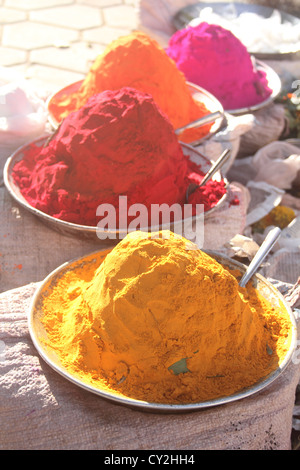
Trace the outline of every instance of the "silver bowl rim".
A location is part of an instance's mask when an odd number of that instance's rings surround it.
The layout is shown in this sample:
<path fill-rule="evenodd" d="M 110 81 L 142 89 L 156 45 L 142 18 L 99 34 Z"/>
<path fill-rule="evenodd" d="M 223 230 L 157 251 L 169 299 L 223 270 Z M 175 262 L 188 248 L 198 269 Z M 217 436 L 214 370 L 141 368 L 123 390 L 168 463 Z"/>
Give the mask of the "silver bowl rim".
<path fill-rule="evenodd" d="M 94 254 L 96 257 L 101 252 L 108 252 L 112 249 L 101 249 L 87 255 L 72 260 L 63 264 L 50 273 L 39 286 L 32 299 L 29 311 L 28 324 L 30 336 L 34 345 L 42 359 L 54 370 L 69 381 L 83 389 L 111 402 L 134 409 L 154 413 L 182 413 L 201 410 L 237 401 L 251 396 L 263 390 L 274 382 L 286 369 L 290 363 L 297 344 L 297 326 L 294 314 L 282 295 L 268 280 L 258 273 L 254 274 L 253 279 L 260 282 L 265 285 L 282 304 L 289 314 L 292 326 L 292 335 L 290 347 L 284 359 L 278 367 L 278 368 L 257 383 L 243 390 L 228 396 L 196 403 L 180 404 L 163 404 L 143 401 L 135 399 L 120 396 L 112 392 L 108 392 L 92 386 L 82 381 L 62 367 L 55 363 L 49 356 L 39 340 L 35 332 L 35 315 L 37 307 L 43 295 L 43 291 L 50 282 L 53 282 L 65 272 L 72 269 L 73 264 L 87 260 L 91 260 Z M 243 264 L 226 256 L 212 250 L 203 250 L 219 262 L 233 268 L 236 268 L 243 272 L 246 268 Z"/>
<path fill-rule="evenodd" d="M 271 95 L 266 99 L 258 104 L 247 107 L 240 108 L 231 110 L 224 110 L 229 114 L 236 115 L 240 115 L 257 111 L 273 103 L 280 93 L 282 88 L 281 80 L 279 76 L 272 67 L 260 60 L 254 59 L 258 70 L 265 72 L 269 87 L 272 91 Z"/>

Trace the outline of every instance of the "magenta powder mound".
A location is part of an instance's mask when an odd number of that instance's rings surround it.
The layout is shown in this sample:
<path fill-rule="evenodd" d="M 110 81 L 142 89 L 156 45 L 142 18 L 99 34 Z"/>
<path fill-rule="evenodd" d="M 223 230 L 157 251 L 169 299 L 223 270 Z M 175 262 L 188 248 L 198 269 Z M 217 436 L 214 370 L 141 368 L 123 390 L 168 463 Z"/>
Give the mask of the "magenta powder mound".
<path fill-rule="evenodd" d="M 250 55 L 240 40 L 229 31 L 220 26 L 203 22 L 196 26 L 190 26 L 178 31 L 170 38 L 167 50 L 169 57 L 173 59 L 188 81 L 200 86 L 214 95 L 221 103 L 225 110 L 234 110 L 259 104 L 271 95 L 272 91 L 268 86 L 265 71 L 256 70 Z"/>

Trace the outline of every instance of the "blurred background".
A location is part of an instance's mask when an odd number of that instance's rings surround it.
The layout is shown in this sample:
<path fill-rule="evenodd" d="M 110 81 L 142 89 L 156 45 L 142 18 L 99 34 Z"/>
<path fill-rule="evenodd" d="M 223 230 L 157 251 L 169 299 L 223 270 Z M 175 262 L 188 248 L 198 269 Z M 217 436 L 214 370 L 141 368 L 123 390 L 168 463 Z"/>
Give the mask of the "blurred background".
<path fill-rule="evenodd" d="M 137 12 L 134 1 L 130 0 L 0 0 L 0 66 L 7 67 L 13 72 L 24 75 L 39 87 L 41 86 L 49 91 L 55 90 L 66 84 L 71 83 L 82 78 L 97 55 L 102 52 L 106 45 L 121 35 L 126 34 L 137 26 Z"/>
<path fill-rule="evenodd" d="M 71 83 L 82 78 L 97 55 L 102 52 L 106 45 L 121 35 L 136 29 L 139 23 L 139 12 L 141 8 L 145 10 L 156 3 L 151 1 L 125 0 L 0 0 L 0 66 L 4 66 L 33 80 L 37 86 L 41 84 L 51 91 L 59 88 L 67 83 Z M 300 16 L 300 0 L 251 0 L 239 3 L 254 3 L 270 6 Z M 170 4 L 176 5 L 176 0 Z M 165 1 L 167 6 L 171 2 Z"/>

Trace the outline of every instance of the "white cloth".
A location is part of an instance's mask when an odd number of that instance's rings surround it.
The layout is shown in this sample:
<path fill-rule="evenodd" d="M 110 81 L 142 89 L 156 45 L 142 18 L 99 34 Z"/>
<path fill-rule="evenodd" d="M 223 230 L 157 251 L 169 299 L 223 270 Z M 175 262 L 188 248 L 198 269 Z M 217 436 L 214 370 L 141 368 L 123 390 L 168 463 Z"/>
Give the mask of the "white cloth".
<path fill-rule="evenodd" d="M 223 175 L 226 175 L 232 166 L 240 150 L 240 145 L 242 136 L 253 128 L 255 121 L 253 115 L 249 114 L 241 116 L 232 116 L 226 113 L 226 125 L 215 134 L 208 139 L 204 139 L 196 148 L 201 153 L 211 160 L 216 161 L 224 150 L 229 149 L 231 153 L 229 160 L 224 165 L 221 170 Z"/>
<path fill-rule="evenodd" d="M 300 148 L 283 141 L 281 142 L 273 142 L 259 149 L 253 157 L 252 164 L 256 172 L 254 180 L 258 182 L 263 181 L 268 183 L 280 189 L 291 189 L 292 184 L 300 170 Z"/>
<path fill-rule="evenodd" d="M 46 131 L 48 116 L 45 101 L 36 93 L 28 82 L 22 77 L 10 74 L 4 67 L 0 68 L 0 146 L 16 147 L 20 146 L 38 137 Z"/>

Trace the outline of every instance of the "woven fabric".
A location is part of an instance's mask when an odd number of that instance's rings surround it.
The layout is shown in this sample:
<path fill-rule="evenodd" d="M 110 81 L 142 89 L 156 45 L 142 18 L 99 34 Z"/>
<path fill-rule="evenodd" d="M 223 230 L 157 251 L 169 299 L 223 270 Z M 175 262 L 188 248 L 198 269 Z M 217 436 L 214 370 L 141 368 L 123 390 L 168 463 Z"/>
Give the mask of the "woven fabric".
<path fill-rule="evenodd" d="M 291 433 L 295 391 L 300 375 L 300 366 L 292 361 L 286 370 L 268 388 L 247 398 L 227 404 L 195 412 L 179 414 L 157 414 L 139 411 L 115 404 L 85 390 L 68 381 L 51 368 L 41 359 L 32 342 L 28 328 L 28 314 L 32 297 L 39 283 L 32 283 L 26 286 L 0 294 L 0 395 L 1 409 L 0 448 L 12 450 L 66 449 L 137 450 L 143 449 L 196 450 L 242 449 L 249 450 L 260 449 L 289 450 L 291 446 Z"/>

